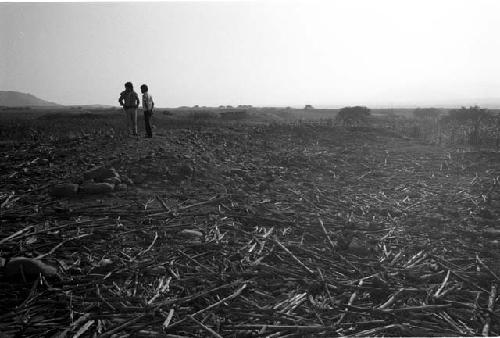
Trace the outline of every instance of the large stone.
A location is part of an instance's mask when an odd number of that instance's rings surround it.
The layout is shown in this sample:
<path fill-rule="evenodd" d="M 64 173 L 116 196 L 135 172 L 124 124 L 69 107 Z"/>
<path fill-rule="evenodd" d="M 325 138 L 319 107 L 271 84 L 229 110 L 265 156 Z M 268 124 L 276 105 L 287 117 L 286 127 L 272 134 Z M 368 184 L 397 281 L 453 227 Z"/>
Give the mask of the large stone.
<path fill-rule="evenodd" d="M 109 193 L 114 191 L 115 185 L 107 183 L 88 183 L 80 186 L 80 188 L 79 192 L 82 194 L 102 194 Z"/>
<path fill-rule="evenodd" d="M 115 190 L 118 191 L 126 191 L 128 187 L 127 184 L 122 184 L 124 183 L 120 184 L 119 184 L 115 186 Z"/>
<path fill-rule="evenodd" d="M 68 197 L 75 196 L 78 192 L 78 188 L 79 188 L 78 184 L 73 184 L 67 183 L 65 184 L 58 184 L 52 187 L 50 191 L 50 194 L 55 197 Z"/>
<path fill-rule="evenodd" d="M 106 179 L 115 177 L 119 178 L 119 175 L 115 169 L 113 168 L 98 167 L 88 171 L 83 174 L 84 178 L 84 180 L 88 180 L 93 179 L 97 182 L 102 182 Z"/>
<path fill-rule="evenodd" d="M 13 279 L 18 279 L 22 280 L 23 276 L 28 280 L 33 280 L 37 278 L 41 274 L 47 277 L 55 276 L 57 273 L 57 269 L 54 267 L 46 264 L 39 260 L 31 258 L 21 257 L 16 257 L 9 260 L 5 267 L 5 273 L 6 277 Z"/>

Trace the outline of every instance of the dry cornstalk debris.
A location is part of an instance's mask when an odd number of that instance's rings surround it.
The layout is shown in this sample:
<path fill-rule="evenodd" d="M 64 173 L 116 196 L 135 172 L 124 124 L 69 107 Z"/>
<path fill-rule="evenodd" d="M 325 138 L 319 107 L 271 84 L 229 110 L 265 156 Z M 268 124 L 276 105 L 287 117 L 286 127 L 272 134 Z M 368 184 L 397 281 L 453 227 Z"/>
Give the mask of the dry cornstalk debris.
<path fill-rule="evenodd" d="M 111 139 L 87 138 L 68 142 L 22 143 L 4 146 L 0 191 L 0 256 L 4 265 L 17 256 L 32 259 L 57 269 L 57 277 L 41 275 L 30 281 L 8 279 L 0 266 L 0 331 L 6 336 L 142 336 L 161 335 L 169 337 L 208 336 L 361 336 L 500 335 L 497 296 L 499 245 L 488 230 L 498 226 L 500 191 L 490 188 L 499 162 L 495 157 L 484 158 L 477 154 L 451 154 L 449 150 L 395 137 L 380 129 L 359 130 L 303 125 L 243 125 L 201 127 L 180 125 L 146 143 L 119 138 Z M 56 184 L 82 183 L 82 172 L 109 167 L 109 175 L 127 182 L 128 189 L 100 195 L 52 196 L 49 189 Z M 188 176 L 176 171 L 190 167 Z"/>

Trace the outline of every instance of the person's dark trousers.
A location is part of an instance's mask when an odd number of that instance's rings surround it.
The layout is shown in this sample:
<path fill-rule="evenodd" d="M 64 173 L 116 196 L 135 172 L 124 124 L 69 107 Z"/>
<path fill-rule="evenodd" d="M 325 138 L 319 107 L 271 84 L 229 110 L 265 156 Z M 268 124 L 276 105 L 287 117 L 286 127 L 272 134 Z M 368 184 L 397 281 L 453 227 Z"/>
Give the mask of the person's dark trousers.
<path fill-rule="evenodd" d="M 151 123 L 153 111 L 144 111 L 145 127 L 146 132 L 146 136 L 149 138 L 152 138 L 152 132 Z"/>

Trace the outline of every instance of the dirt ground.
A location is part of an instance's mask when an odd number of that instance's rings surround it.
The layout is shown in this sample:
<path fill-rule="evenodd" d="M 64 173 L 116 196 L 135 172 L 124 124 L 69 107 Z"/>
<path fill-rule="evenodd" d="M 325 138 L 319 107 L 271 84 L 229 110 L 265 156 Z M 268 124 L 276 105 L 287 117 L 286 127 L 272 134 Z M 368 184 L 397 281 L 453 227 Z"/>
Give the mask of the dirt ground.
<path fill-rule="evenodd" d="M 230 123 L 218 125 L 191 123 L 156 129 L 154 139 L 129 137 L 119 133 L 74 137 L 37 142 L 1 140 L 0 256 L 5 267 L 13 257 L 35 258 L 58 270 L 54 276 L 41 274 L 31 280 L 22 274 L 7 277 L 6 268 L 0 268 L 0 336 L 48 336 L 281 337 L 314 336 L 455 336 L 500 335 L 499 312 L 495 307 L 500 271 L 500 192 L 498 188 L 500 153 L 459 152 L 400 137 L 382 129 Z M 97 166 L 113 167 L 127 185 L 126 189 L 106 194 L 53 197 L 50 192 L 55 183 L 83 183 L 83 173 Z"/>

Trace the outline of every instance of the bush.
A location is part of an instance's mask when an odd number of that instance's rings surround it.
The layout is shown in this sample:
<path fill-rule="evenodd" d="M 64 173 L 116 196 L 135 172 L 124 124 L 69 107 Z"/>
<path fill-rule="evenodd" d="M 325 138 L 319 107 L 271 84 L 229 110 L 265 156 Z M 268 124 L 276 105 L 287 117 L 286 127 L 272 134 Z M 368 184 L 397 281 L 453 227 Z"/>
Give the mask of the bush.
<path fill-rule="evenodd" d="M 195 111 L 191 112 L 188 116 L 190 119 L 197 120 L 201 120 L 214 119 L 218 117 L 218 114 L 212 111 L 209 110 L 205 111 L 201 110 L 199 111 Z"/>
<path fill-rule="evenodd" d="M 456 122 L 463 123 L 468 122 L 479 123 L 483 121 L 487 120 L 491 118 L 491 114 L 489 113 L 487 109 L 482 109 L 478 106 L 472 106 L 468 108 L 462 107 L 459 109 L 450 110 L 447 116 L 443 117 L 444 122 Z"/>
<path fill-rule="evenodd" d="M 247 110 L 235 110 L 231 111 L 221 112 L 220 115 L 221 118 L 227 120 L 239 120 L 249 118 L 250 116 Z"/>
<path fill-rule="evenodd" d="M 335 120 L 337 123 L 346 126 L 358 126 L 362 124 L 367 124 L 370 113 L 370 109 L 364 106 L 355 106 L 351 107 L 345 107 L 340 110 Z"/>

